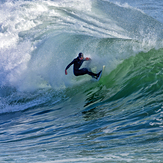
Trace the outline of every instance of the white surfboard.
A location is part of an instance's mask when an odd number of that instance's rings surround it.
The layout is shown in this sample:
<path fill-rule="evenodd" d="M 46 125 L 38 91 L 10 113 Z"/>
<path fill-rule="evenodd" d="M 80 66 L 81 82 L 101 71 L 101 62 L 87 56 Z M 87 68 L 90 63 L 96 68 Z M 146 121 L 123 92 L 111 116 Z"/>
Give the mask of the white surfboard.
<path fill-rule="evenodd" d="M 102 75 L 105 68 L 105 65 L 103 65 L 103 67 L 99 76 L 96 80 L 97 81 L 99 81 Z"/>

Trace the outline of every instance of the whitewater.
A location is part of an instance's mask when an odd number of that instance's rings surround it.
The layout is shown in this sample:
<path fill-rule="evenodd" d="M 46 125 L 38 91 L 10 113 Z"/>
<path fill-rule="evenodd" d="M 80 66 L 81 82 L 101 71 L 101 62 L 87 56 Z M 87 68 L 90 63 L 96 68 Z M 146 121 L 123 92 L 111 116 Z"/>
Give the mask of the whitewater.
<path fill-rule="evenodd" d="M 163 2 L 160 0 L 116 0 L 46 0 L 1 0 L 0 3 L 0 162 L 48 162 L 46 163 L 85 162 L 93 163 L 100 162 L 163 162 L 163 85 Z M 68 75 L 65 75 L 64 71 L 66 67 L 81 51 L 85 57 L 90 57 L 92 61 L 87 61 L 83 65 L 94 72 L 98 72 L 105 64 L 105 68 L 102 78 L 97 82 L 93 80 L 89 75 L 74 77 L 72 66 L 68 70 Z"/>

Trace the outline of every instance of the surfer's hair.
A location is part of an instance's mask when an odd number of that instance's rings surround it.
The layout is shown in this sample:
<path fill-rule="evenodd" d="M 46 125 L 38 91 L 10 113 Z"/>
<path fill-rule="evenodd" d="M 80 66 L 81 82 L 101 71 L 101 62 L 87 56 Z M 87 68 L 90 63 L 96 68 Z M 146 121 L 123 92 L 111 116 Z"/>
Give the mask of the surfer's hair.
<path fill-rule="evenodd" d="M 78 56 L 79 58 L 83 57 L 83 53 L 79 53 Z"/>

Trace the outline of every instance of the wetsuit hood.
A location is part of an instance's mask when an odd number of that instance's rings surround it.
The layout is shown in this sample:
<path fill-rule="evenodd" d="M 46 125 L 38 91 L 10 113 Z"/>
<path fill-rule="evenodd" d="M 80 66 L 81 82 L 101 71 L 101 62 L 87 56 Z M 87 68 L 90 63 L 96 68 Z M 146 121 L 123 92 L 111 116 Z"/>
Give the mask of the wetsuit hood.
<path fill-rule="evenodd" d="M 79 58 L 83 57 L 84 59 L 83 53 L 79 53 L 78 58 Z"/>

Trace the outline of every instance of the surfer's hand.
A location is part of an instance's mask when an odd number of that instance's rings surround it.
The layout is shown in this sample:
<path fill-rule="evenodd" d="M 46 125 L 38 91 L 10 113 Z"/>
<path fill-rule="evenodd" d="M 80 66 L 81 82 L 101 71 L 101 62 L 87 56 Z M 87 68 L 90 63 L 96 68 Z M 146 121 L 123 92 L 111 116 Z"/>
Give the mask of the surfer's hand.
<path fill-rule="evenodd" d="M 65 71 L 65 75 L 67 75 L 68 74 L 66 68 Z"/>
<path fill-rule="evenodd" d="M 84 59 L 89 60 L 91 59 L 87 57 Z"/>

